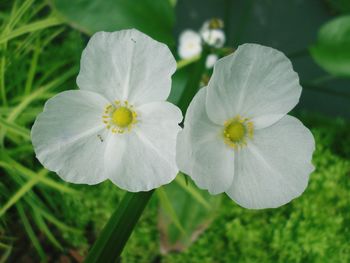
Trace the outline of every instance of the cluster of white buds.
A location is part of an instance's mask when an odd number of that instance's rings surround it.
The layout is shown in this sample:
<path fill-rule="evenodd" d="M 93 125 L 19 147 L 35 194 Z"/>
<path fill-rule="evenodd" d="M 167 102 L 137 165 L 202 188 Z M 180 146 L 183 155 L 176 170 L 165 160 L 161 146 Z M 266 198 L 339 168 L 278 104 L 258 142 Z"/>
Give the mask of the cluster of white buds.
<path fill-rule="evenodd" d="M 225 34 L 223 30 L 224 25 L 222 20 L 214 18 L 207 21 L 203 24 L 199 32 L 192 30 L 188 29 L 183 31 L 180 35 L 179 40 L 178 53 L 181 59 L 190 59 L 201 54 L 203 44 L 216 48 L 221 48 L 224 44 L 226 39 Z M 218 58 L 217 54 L 210 54 L 207 58 L 206 63 L 206 67 L 209 69 L 213 67 Z"/>

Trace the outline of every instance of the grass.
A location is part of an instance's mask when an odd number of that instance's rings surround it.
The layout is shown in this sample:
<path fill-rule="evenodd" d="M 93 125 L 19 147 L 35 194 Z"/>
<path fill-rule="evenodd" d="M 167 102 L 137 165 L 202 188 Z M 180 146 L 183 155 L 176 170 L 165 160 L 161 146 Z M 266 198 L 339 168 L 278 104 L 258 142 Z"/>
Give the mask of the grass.
<path fill-rule="evenodd" d="M 75 79 L 78 69 L 81 52 L 85 45 L 87 37 L 63 24 L 61 20 L 57 19 L 45 2 L 29 0 L 3 4 L 0 14 L 0 123 L 0 262 L 52 261 L 68 258 L 77 261 L 81 260 L 118 204 L 123 192 L 109 182 L 94 186 L 71 185 L 66 183 L 40 165 L 35 159 L 30 140 L 31 125 L 47 99 L 64 90 L 76 88 Z M 320 262 L 350 262 L 350 252 L 347 244 L 350 239 L 350 185 L 349 181 L 350 165 L 350 126 L 341 120 L 332 121 L 306 116 L 300 116 L 313 130 L 317 143 L 317 149 L 314 159 L 317 169 L 311 178 L 309 187 L 304 195 L 290 204 L 275 210 L 252 211 L 240 208 L 225 196 L 212 197 L 188 183 L 180 175 L 172 184 L 157 191 L 146 210 L 123 254 L 124 262 Z M 194 230 L 204 226 L 210 226 L 202 233 L 194 244 L 188 247 Z M 181 240 L 180 253 L 170 253 L 175 247 L 167 244 Z M 185 67 L 188 62 L 180 62 L 178 67 Z"/>

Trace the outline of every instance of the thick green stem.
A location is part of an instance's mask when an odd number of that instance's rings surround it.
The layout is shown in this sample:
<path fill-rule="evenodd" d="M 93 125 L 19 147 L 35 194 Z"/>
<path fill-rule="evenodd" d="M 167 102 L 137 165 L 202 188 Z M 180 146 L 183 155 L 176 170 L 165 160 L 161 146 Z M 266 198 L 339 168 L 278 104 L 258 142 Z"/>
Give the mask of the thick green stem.
<path fill-rule="evenodd" d="M 91 263 L 102 262 L 100 263 L 116 262 L 120 255 L 138 220 L 151 197 L 154 191 L 153 190 L 148 192 L 139 192 L 135 193 L 127 192 L 124 196 L 118 208 L 112 215 L 91 250 L 88 256 L 85 260 L 86 263 Z"/>
<path fill-rule="evenodd" d="M 133 193 L 127 192 L 124 196 L 119 206 L 111 217 L 97 240 L 85 260 L 86 263 L 104 263 L 115 262 L 119 259 L 123 249 L 135 226 L 143 211 L 151 197 L 154 191 L 154 190 L 147 192 L 141 192 Z M 204 70 L 205 62 L 208 53 L 206 48 L 199 60 L 194 66 L 192 73 L 178 104 L 178 105 L 184 114 L 188 106 L 198 89 L 202 74 Z"/>

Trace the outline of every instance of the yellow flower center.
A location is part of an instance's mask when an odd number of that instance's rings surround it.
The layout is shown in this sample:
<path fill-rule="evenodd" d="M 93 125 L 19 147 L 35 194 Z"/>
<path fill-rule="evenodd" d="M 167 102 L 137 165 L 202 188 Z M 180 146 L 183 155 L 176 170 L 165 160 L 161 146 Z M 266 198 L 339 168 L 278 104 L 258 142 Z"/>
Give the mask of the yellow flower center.
<path fill-rule="evenodd" d="M 131 124 L 133 120 L 133 115 L 131 110 L 130 110 L 126 107 L 123 106 L 118 108 L 113 112 L 112 117 L 112 121 L 118 126 L 122 128 L 124 128 Z"/>
<path fill-rule="evenodd" d="M 121 134 L 127 131 L 130 131 L 137 122 L 137 115 L 132 105 L 129 104 L 127 100 L 123 102 L 116 100 L 113 104 L 108 104 L 105 108 L 104 115 L 103 113 L 102 120 L 106 126 L 108 130 L 109 128 L 113 133 L 117 133 Z"/>
<path fill-rule="evenodd" d="M 239 122 L 233 122 L 226 127 L 224 133 L 226 137 L 227 138 L 233 142 L 237 142 L 241 141 L 244 137 L 245 133 L 246 133 L 245 128 L 243 124 Z"/>
<path fill-rule="evenodd" d="M 237 116 L 233 118 L 228 120 L 224 123 L 223 135 L 225 143 L 229 146 L 235 149 L 241 148 L 247 144 L 247 139 L 252 139 L 253 137 L 254 129 L 253 124 L 249 119 L 243 118 L 239 116 Z"/>

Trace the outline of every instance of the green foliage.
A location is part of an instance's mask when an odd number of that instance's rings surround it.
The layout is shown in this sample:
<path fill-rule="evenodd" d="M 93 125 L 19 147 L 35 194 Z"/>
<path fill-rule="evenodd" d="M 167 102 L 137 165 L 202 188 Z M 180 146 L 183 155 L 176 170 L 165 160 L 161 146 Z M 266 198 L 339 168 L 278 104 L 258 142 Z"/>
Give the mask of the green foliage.
<path fill-rule="evenodd" d="M 318 42 L 309 49 L 313 58 L 323 69 L 336 76 L 341 76 L 350 77 L 350 15 L 342 16 L 334 19 L 322 26 L 318 34 Z"/>
<path fill-rule="evenodd" d="M 149 35 L 158 40 L 173 45 L 174 41 L 171 33 L 174 21 L 174 11 L 169 1 L 165 0 L 106 0 L 97 2 L 86 0 L 73 1 L 69 0 L 50 0 L 55 8 L 60 13 L 62 17 L 75 27 L 89 34 L 92 34 L 98 31 L 113 31 L 130 28 L 135 28 Z"/>

